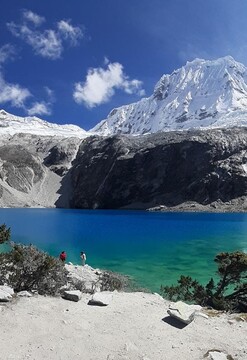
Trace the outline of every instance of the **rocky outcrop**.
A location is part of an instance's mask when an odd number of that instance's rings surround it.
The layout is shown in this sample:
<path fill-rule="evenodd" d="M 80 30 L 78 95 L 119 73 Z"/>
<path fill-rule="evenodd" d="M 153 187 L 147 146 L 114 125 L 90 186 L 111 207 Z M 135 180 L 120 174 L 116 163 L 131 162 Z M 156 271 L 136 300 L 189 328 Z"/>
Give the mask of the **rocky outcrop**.
<path fill-rule="evenodd" d="M 247 190 L 247 128 L 236 128 L 234 129 L 221 129 L 206 131 L 197 131 L 162 133 L 139 137 L 123 136 L 114 136 L 106 138 L 96 137 L 90 137 L 81 144 L 76 158 L 70 171 L 72 194 L 70 206 L 74 208 L 100 208 L 104 209 L 119 208 L 136 208 L 145 209 L 155 206 L 163 206 L 165 210 L 189 204 L 192 210 L 202 207 L 204 209 L 212 205 L 212 209 L 221 210 L 229 209 L 246 210 L 247 206 L 246 198 Z"/>
<path fill-rule="evenodd" d="M 101 284 L 100 280 L 101 280 L 100 276 L 102 273 L 100 270 L 92 268 L 92 267 L 88 265 L 82 266 L 70 264 L 65 264 L 66 271 L 68 272 L 67 279 L 68 277 L 68 282 L 74 287 L 83 291 L 83 292 L 92 293 L 95 291 L 100 291 Z"/>

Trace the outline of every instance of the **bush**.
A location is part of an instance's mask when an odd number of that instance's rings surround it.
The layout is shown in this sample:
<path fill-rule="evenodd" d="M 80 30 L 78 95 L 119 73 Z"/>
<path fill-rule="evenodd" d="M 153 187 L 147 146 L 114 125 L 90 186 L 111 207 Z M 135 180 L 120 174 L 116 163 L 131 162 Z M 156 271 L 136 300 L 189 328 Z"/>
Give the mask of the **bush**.
<path fill-rule="evenodd" d="M 166 286 L 161 286 L 161 292 L 163 296 L 173 301 L 183 300 L 190 302 L 195 302 L 203 306 L 210 306 L 219 310 L 227 310 L 247 312 L 247 254 L 238 251 L 232 253 L 224 252 L 217 255 L 214 260 L 218 266 L 217 274 L 219 275 L 220 279 L 216 285 L 212 277 L 206 286 L 201 285 L 197 280 L 193 280 L 191 277 L 182 275 L 178 281 L 178 285 Z"/>
<path fill-rule="evenodd" d="M 5 224 L 4 224 L 0 226 L 0 244 L 2 244 L 9 241 L 10 239 L 10 228 L 7 228 Z"/>
<path fill-rule="evenodd" d="M 111 291 L 118 290 L 118 291 L 126 289 L 129 283 L 129 281 L 127 277 L 123 275 L 109 271 L 104 271 L 100 276 L 99 280 L 100 286 L 100 291 Z"/>
<path fill-rule="evenodd" d="M 29 290 L 37 290 L 39 294 L 43 294 L 55 295 L 59 292 L 60 288 L 67 283 L 66 272 L 64 265 L 60 260 L 50 256 L 47 254 L 39 250 L 32 245 L 27 246 L 19 244 L 11 244 L 12 249 L 9 253 L 0 254 L 0 284 L 9 284 L 9 286 L 13 287 L 15 291 Z"/>

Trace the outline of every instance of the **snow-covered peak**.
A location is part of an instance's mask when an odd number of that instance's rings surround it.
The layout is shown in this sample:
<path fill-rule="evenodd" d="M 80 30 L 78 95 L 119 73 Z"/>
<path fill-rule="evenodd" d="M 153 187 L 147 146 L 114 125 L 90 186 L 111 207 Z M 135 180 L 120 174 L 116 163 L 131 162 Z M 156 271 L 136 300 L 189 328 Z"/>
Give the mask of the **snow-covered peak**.
<path fill-rule="evenodd" d="M 84 138 L 91 135 L 81 128 L 75 125 L 61 125 L 50 123 L 35 116 L 31 117 L 22 117 L 13 115 L 9 113 L 2 109 L 0 112 L 0 134 L 4 134 L 13 135 L 17 133 L 25 133 L 43 136 L 48 136 L 71 137 L 75 137 Z"/>
<path fill-rule="evenodd" d="M 112 110 L 106 119 L 101 122 L 92 130 L 105 135 L 117 133 L 138 134 L 142 134 L 159 131 L 180 130 L 192 128 L 198 128 L 240 125 L 247 125 L 247 69 L 243 64 L 236 62 L 230 55 L 216 60 L 210 60 L 196 59 L 187 63 L 181 68 L 174 71 L 170 74 L 163 75 L 156 85 L 153 94 L 148 98 L 143 98 L 139 102 L 124 106 Z"/>

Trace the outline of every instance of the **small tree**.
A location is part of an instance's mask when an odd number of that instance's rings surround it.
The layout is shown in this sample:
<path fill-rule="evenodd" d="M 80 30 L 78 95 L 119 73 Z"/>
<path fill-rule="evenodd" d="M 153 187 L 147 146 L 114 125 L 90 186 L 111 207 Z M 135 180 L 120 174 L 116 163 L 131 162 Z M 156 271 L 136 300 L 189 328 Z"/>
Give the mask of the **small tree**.
<path fill-rule="evenodd" d="M 166 286 L 161 286 L 161 292 L 163 296 L 173 301 L 182 300 L 191 302 L 195 302 L 203 306 L 211 306 L 217 309 L 224 310 L 230 310 L 247 312 L 247 254 L 242 252 L 237 251 L 232 253 L 224 252 L 217 255 L 214 260 L 218 266 L 217 274 L 219 275 L 220 279 L 216 285 L 212 277 L 206 286 L 201 285 L 197 280 L 193 280 L 191 277 L 182 275 L 178 281 L 178 285 Z"/>
<path fill-rule="evenodd" d="M 39 250 L 32 245 L 27 246 L 19 244 L 11 243 L 12 248 L 10 252 L 2 254 L 0 254 L 0 284 L 9 284 L 15 291 L 30 290 L 36 290 L 41 294 L 56 295 L 62 286 L 66 285 L 67 281 L 65 266 L 57 259 Z"/>
<path fill-rule="evenodd" d="M 9 241 L 10 239 L 10 228 L 7 228 L 5 224 L 4 224 L 0 226 L 0 244 L 2 244 Z"/>

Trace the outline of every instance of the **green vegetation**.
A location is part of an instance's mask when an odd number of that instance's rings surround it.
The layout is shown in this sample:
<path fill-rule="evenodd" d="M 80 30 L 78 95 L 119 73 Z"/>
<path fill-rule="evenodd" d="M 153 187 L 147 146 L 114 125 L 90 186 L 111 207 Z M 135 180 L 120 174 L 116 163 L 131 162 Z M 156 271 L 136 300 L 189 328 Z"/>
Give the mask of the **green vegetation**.
<path fill-rule="evenodd" d="M 62 263 L 57 259 L 39 250 L 32 245 L 27 246 L 10 242 L 10 228 L 7 228 L 5 224 L 0 226 L 0 244 L 9 243 L 10 247 L 10 251 L 6 253 L 0 253 L 0 285 L 7 284 L 14 288 L 15 291 L 30 290 L 36 290 L 41 294 L 56 295 L 64 284 L 66 284 L 66 271 Z"/>
<path fill-rule="evenodd" d="M 217 273 L 220 279 L 216 285 L 212 277 L 206 286 L 201 285 L 197 280 L 193 280 L 191 277 L 182 275 L 178 281 L 178 285 L 166 286 L 161 286 L 161 293 L 164 297 L 173 301 L 184 300 L 182 301 L 194 302 L 203 306 L 210 306 L 219 310 L 226 310 L 247 312 L 247 254 L 239 251 L 231 253 L 224 252 L 217 255 L 214 260 L 218 265 Z"/>
<path fill-rule="evenodd" d="M 9 241 L 10 240 L 10 236 L 11 232 L 10 233 L 10 228 L 7 228 L 5 224 L 4 224 L 0 226 L 0 244 L 2 244 Z"/>

